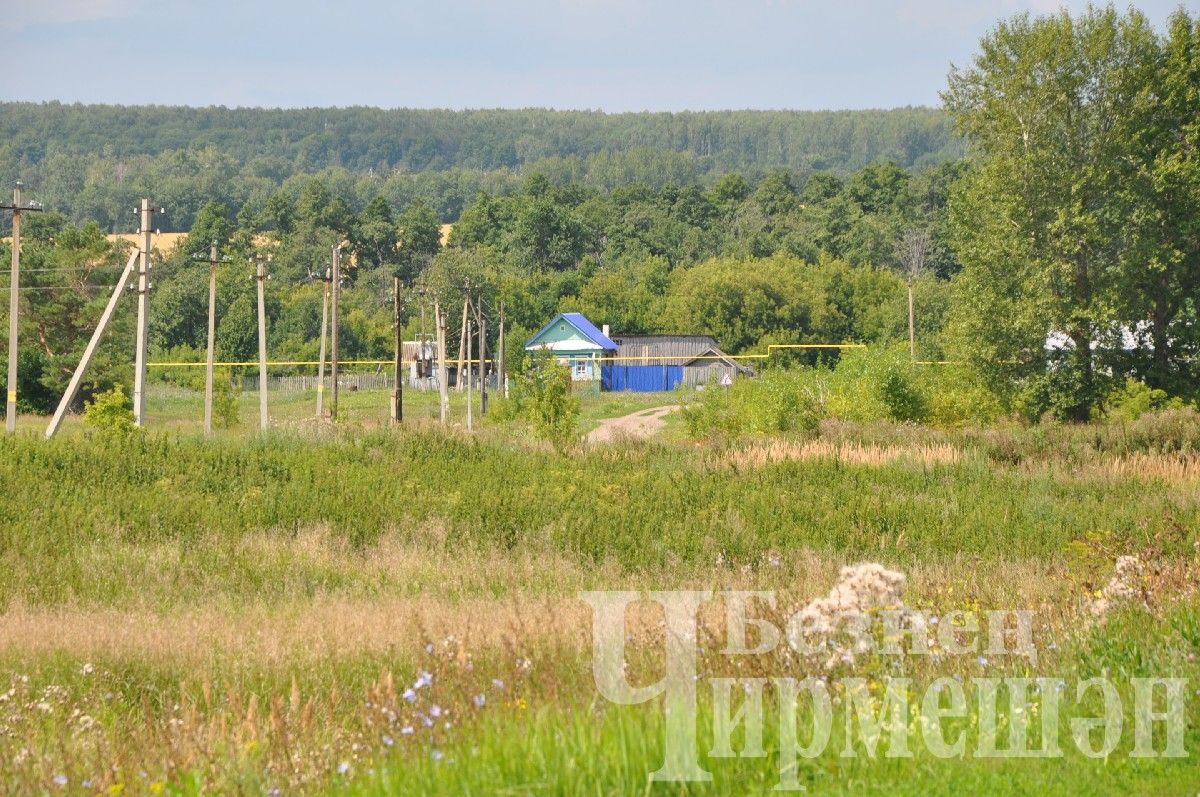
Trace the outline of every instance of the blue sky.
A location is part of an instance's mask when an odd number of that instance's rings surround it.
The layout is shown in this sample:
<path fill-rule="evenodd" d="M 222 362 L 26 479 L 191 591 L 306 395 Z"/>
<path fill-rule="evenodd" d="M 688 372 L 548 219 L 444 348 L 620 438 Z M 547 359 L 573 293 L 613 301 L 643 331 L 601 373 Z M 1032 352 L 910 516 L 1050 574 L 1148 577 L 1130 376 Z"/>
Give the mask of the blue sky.
<path fill-rule="evenodd" d="M 844 0 L 835 3 L 786 0 L 441 0 L 422 2 L 287 0 L 7 0 L 0 22 L 0 97 L 10 100 L 288 107 L 367 105 L 386 107 L 544 107 L 598 109 L 607 111 L 748 108 L 826 109 L 935 105 L 950 64 L 968 63 L 981 37 L 999 18 L 1026 10 L 1039 13 L 1082 8 L 1087 3 L 1052 0 Z M 1147 0 L 1138 5 L 1160 29 L 1178 0 Z"/>

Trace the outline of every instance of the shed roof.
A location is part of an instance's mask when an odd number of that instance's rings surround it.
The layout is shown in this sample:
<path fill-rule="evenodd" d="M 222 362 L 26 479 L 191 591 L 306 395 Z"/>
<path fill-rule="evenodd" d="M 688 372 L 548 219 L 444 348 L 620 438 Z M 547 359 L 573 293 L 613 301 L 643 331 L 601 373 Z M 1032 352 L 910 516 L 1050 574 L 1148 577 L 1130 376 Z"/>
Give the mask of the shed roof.
<path fill-rule="evenodd" d="M 616 344 L 582 314 L 577 312 L 559 313 L 531 338 L 525 344 L 526 348 L 533 347 L 538 339 L 553 327 L 560 319 L 564 320 L 577 330 L 581 335 L 603 350 L 614 351 L 618 348 Z"/>

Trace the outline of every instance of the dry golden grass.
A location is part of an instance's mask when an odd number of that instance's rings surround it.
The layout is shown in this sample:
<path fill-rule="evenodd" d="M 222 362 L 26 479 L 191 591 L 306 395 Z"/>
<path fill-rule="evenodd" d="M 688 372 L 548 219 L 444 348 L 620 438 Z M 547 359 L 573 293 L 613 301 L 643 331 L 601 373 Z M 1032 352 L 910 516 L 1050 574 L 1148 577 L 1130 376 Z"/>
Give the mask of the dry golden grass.
<path fill-rule="evenodd" d="M 1200 454 L 1165 454 L 1138 452 L 1126 456 L 1106 457 L 1067 468 L 1071 476 L 1086 479 L 1158 481 L 1171 484 L 1187 484 L 1200 482 Z M 1035 469 L 1047 467 L 1046 463 L 1034 463 L 1027 466 Z"/>
<path fill-rule="evenodd" d="M 721 460 L 727 464 L 739 467 L 757 467 L 776 462 L 822 458 L 835 459 L 853 465 L 882 466 L 899 461 L 908 460 L 925 464 L 956 464 L 962 457 L 962 451 L 951 445 L 926 445 L 880 446 L 851 443 L 835 443 L 820 439 L 807 441 L 777 439 L 769 442 L 729 451 L 722 454 Z"/>
<path fill-rule="evenodd" d="M 166 610 L 152 604 L 117 607 L 64 606 L 42 607 L 13 602 L 0 616 L 0 656 L 65 654 L 82 659 L 123 659 L 194 666 L 225 656 L 270 667 L 343 659 L 368 654 L 417 652 L 431 640 L 457 639 L 471 650 L 564 647 L 583 651 L 589 643 L 590 610 L 575 594 L 586 589 L 645 589 L 778 590 L 782 607 L 797 605 L 826 592 L 848 560 L 803 550 L 753 563 L 720 563 L 665 582 L 651 575 L 622 574 L 613 564 L 585 572 L 564 562 L 516 554 L 455 555 L 421 554 L 419 548 L 390 539 L 364 555 L 346 551 L 320 531 L 312 531 L 290 544 L 293 552 L 331 569 L 366 568 L 413 578 L 422 588 L 420 593 L 364 595 L 323 594 L 308 598 L 296 593 L 278 601 L 196 602 Z M 953 605 L 1011 606 L 1017 594 L 1021 605 L 1059 615 L 1080 601 L 1079 585 L 1066 578 L 1064 563 L 1035 560 L 987 564 L 965 556 L 909 568 L 906 600 L 916 607 L 940 610 Z M 288 541 L 259 538 L 247 543 L 259 557 L 277 556 Z M 659 611 L 647 605 L 631 615 L 631 626 L 646 629 L 659 624 Z M 500 597 L 488 597 L 484 588 L 491 579 L 508 580 L 511 590 Z M 717 606 L 708 620 L 718 626 L 723 620 Z M 129 552 L 117 549 L 112 556 L 128 561 Z M 138 566 L 138 573 L 155 571 Z"/>

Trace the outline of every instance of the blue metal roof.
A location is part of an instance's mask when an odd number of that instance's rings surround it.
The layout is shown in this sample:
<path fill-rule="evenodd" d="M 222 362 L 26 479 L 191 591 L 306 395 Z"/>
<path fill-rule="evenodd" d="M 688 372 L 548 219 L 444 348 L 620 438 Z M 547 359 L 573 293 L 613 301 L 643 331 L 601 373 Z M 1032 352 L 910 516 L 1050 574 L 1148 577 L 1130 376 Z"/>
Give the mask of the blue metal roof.
<path fill-rule="evenodd" d="M 616 351 L 618 346 L 582 314 L 577 312 L 568 312 L 557 315 L 531 338 L 524 344 L 527 348 L 534 345 L 535 341 L 550 329 L 561 319 L 569 323 L 586 338 L 603 350 Z"/>

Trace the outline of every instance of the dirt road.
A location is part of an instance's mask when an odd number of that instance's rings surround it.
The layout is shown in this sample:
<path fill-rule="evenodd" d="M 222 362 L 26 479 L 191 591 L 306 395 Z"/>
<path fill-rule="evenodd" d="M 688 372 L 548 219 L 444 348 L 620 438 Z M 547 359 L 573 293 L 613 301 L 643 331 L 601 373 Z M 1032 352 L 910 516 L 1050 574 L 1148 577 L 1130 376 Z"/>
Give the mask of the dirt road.
<path fill-rule="evenodd" d="M 645 438 L 655 435 L 665 424 L 665 416 L 678 409 L 678 404 L 639 411 L 629 415 L 603 420 L 598 427 L 589 433 L 587 438 L 589 443 L 606 442 L 622 437 L 637 438 Z"/>

